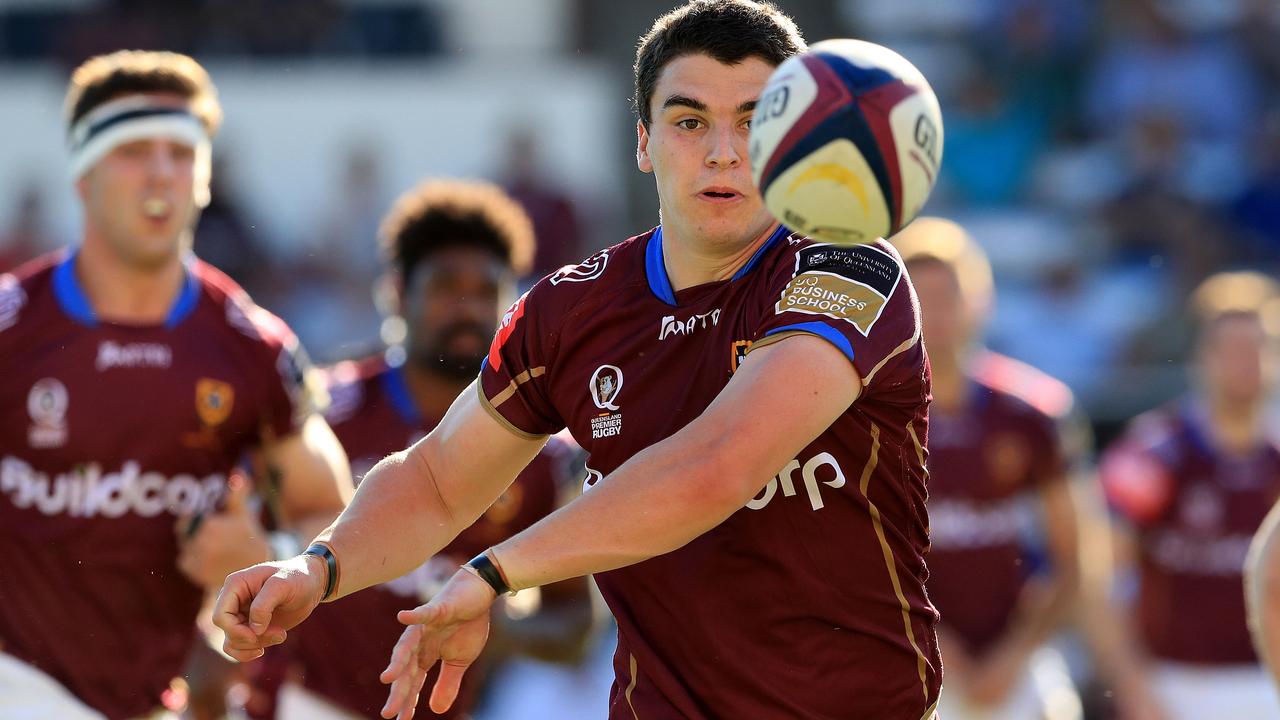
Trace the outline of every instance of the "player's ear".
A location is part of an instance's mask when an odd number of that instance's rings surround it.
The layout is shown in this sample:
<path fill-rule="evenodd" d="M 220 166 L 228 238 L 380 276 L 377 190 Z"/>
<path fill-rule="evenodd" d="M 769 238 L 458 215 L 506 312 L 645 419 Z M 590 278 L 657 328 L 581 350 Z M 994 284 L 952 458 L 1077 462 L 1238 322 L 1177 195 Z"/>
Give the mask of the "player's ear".
<path fill-rule="evenodd" d="M 649 137 L 647 129 L 642 120 L 637 120 L 637 142 L 636 159 L 638 168 L 643 172 L 648 173 L 653 173 L 653 165 L 648 152 L 648 145 Z"/>
<path fill-rule="evenodd" d="M 384 317 L 395 316 L 403 316 L 402 299 L 404 294 L 403 279 L 399 272 L 392 270 L 387 270 L 380 275 L 374 283 L 373 292 L 375 307 Z"/>

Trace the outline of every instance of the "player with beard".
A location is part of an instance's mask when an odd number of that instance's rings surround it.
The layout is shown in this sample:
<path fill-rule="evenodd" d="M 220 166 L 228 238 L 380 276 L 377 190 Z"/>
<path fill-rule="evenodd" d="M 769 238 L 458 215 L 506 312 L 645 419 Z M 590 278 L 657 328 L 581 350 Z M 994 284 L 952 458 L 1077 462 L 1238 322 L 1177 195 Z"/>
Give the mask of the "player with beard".
<path fill-rule="evenodd" d="M 750 179 L 748 136 L 757 98 L 776 66 L 806 47 L 793 22 L 768 3 L 745 0 L 695 0 L 659 18 L 640 44 L 636 61 L 637 165 L 656 179 L 662 224 L 543 279 L 507 310 L 474 388 L 463 393 L 430 435 L 372 469 L 345 513 L 303 556 L 230 575 L 214 611 L 232 657 L 248 661 L 309 615 L 318 603 L 402 574 L 442 548 L 483 513 L 553 434 L 566 427 L 589 454 L 589 490 L 532 527 L 485 551 L 457 571 L 430 603 L 398 616 L 408 626 L 381 678 L 392 685 L 383 716 L 412 717 L 428 669 L 441 662 L 429 707 L 441 712 L 454 701 L 461 678 L 485 645 L 491 606 L 502 593 L 593 573 L 619 625 L 610 718 L 869 718 L 915 720 L 934 717 L 942 673 L 934 629 L 938 617 L 925 592 L 928 523 L 924 500 L 929 379 L 915 294 L 894 248 L 885 241 L 851 247 L 828 246 L 790 232 L 769 215 Z M 566 132 L 578 118 L 560 118 L 553 108 L 536 119 Z"/>
<path fill-rule="evenodd" d="M 1252 646 L 1247 621 L 1243 574 L 1250 542 L 1280 494 L 1280 436 L 1268 411 L 1280 379 L 1280 327 L 1277 323 L 1280 286 L 1260 272 L 1237 272 L 1212 275 L 1193 293 L 1188 311 L 1197 321 L 1192 390 L 1183 398 L 1133 419 L 1124 436 L 1106 451 L 1100 469 L 1104 490 L 1116 516 L 1118 577 L 1137 576 L 1137 593 L 1130 605 L 1117 595 L 1117 608 L 1091 601 L 1088 606 L 1099 637 L 1110 638 L 1102 657 L 1113 674 L 1117 693 L 1153 698 L 1145 716 L 1175 720 L 1212 717 L 1255 718 L 1280 716 L 1280 701 Z"/>
<path fill-rule="evenodd" d="M 534 241 L 529 219 L 497 186 L 479 182 L 427 181 L 402 195 L 385 219 L 380 234 L 389 275 L 406 333 L 403 344 L 364 360 L 340 363 L 331 370 L 329 422 L 348 453 L 356 481 L 380 460 L 427 435 L 478 373 L 500 312 L 514 297 L 517 277 L 528 269 Z M 318 608 L 311 622 L 295 631 L 284 646 L 296 680 L 282 687 L 276 717 L 282 720 L 337 720 L 375 716 L 385 701 L 385 688 L 377 675 L 403 629 L 395 615 L 429 600 L 460 564 L 554 511 L 568 478 L 573 449 L 555 437 L 481 517 L 443 549 L 409 574 Z M 471 710 L 488 668 L 505 654 L 522 653 L 550 661 L 577 658 L 591 626 L 591 603 L 584 578 L 578 578 L 540 588 L 538 611 L 514 619 L 498 605 L 489 651 L 467 676 L 457 701 L 445 716 L 462 718 Z"/>
<path fill-rule="evenodd" d="M 193 227 L 209 196 L 211 142 L 222 117 L 215 90 L 205 70 L 189 57 L 168 53 L 123 51 L 85 61 L 72 76 L 66 99 L 71 176 L 85 215 L 80 246 L 48 255 L 0 279 L 0 718 L 115 719 L 164 716 L 163 700 L 194 644 L 196 615 L 207 589 L 219 587 L 226 574 L 270 557 L 268 540 L 247 502 L 248 486 L 227 480 L 247 452 L 279 479 L 270 486 L 283 522 L 307 537 L 330 522 L 351 492 L 347 458 L 313 403 L 305 355 L 288 326 L 253 303 L 231 280 L 190 254 Z"/>

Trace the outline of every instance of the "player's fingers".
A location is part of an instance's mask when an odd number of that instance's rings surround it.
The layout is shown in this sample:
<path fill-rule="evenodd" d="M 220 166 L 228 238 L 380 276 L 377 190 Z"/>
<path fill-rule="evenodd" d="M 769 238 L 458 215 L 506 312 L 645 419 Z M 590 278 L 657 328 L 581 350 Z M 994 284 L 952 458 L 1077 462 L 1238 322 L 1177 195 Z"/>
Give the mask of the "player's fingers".
<path fill-rule="evenodd" d="M 450 708 L 456 699 L 462 679 L 470 663 L 455 663 L 446 661 L 441 663 L 440 672 L 430 696 L 429 705 L 433 712 L 442 714 Z"/>
<path fill-rule="evenodd" d="M 403 625 L 440 625 L 446 623 L 449 619 L 449 611 L 448 606 L 436 603 L 429 603 L 413 609 L 401 611 L 397 614 L 397 618 Z"/>
<path fill-rule="evenodd" d="M 231 514 L 247 514 L 249 510 L 248 505 L 248 500 L 251 494 L 250 484 L 242 475 L 234 474 L 228 479 L 228 489 L 225 497 L 224 512 Z"/>
<path fill-rule="evenodd" d="M 250 604 L 248 614 L 248 621 L 249 627 L 255 634 L 262 635 L 268 628 L 276 608 L 288 599 L 290 592 L 289 584 L 284 580 L 273 576 L 265 581 Z"/>
<path fill-rule="evenodd" d="M 388 698 L 381 712 L 383 718 L 403 718 L 406 710 L 412 711 L 412 707 L 406 709 L 406 703 L 416 707 L 417 693 L 410 695 L 415 686 L 420 688 L 422 681 L 415 682 L 415 675 L 421 674 L 425 678 L 425 672 L 420 670 L 415 664 L 409 667 L 394 679 L 388 691 Z"/>

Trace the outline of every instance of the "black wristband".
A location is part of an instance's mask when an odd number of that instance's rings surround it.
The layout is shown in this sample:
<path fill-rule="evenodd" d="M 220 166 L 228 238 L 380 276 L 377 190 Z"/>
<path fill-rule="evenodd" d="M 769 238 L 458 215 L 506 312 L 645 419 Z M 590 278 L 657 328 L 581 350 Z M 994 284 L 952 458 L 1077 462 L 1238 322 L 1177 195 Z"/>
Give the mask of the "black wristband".
<path fill-rule="evenodd" d="M 328 599 L 333 593 L 336 588 L 337 580 L 337 561 L 336 557 L 328 546 L 318 543 L 314 543 L 307 548 L 302 555 L 312 555 L 321 559 L 325 562 L 327 570 L 327 578 L 325 590 L 321 598 L 322 602 Z"/>
<path fill-rule="evenodd" d="M 486 553 L 482 553 L 468 562 L 468 566 L 475 570 L 484 581 L 490 585 L 498 596 L 511 593 L 511 589 L 503 578 L 501 573 Z"/>

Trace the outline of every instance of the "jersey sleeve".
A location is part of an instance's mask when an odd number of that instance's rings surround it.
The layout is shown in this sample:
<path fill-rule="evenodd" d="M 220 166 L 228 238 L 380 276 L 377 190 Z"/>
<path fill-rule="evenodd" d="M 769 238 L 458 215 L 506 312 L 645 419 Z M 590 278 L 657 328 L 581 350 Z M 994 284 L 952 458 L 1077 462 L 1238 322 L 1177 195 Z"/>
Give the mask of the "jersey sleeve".
<path fill-rule="evenodd" d="M 275 437 L 286 437 L 299 431 L 302 425 L 309 416 L 324 409 L 327 397 L 320 372 L 313 367 L 307 354 L 297 337 L 290 332 L 283 340 L 275 354 L 275 374 L 268 386 L 266 423 Z"/>
<path fill-rule="evenodd" d="M 1031 460 L 1031 482 L 1033 487 L 1040 488 L 1054 482 L 1067 480 L 1068 474 L 1068 464 L 1064 434 L 1065 428 L 1062 420 L 1037 413 L 1028 424 L 1028 430 L 1033 440 L 1034 449 Z"/>
<path fill-rule="evenodd" d="M 546 292 L 549 287 L 544 280 L 518 299 L 503 315 L 482 368 L 477 385 L 483 407 L 502 424 L 521 437 L 536 438 L 555 433 L 564 428 L 565 424 L 551 402 L 548 386 L 558 332 Z"/>
<path fill-rule="evenodd" d="M 1157 521 L 1171 505 L 1175 491 L 1175 483 L 1172 471 L 1151 447 L 1130 436 L 1120 440 L 1104 454 L 1099 467 L 1099 475 L 1109 508 L 1116 514 L 1138 527 L 1148 526 Z"/>
<path fill-rule="evenodd" d="M 851 361 L 865 384 L 870 385 L 882 366 L 920 341 L 917 304 L 899 258 L 890 250 L 878 245 L 839 246 L 827 244 L 809 244 L 798 249 L 790 263 L 781 263 L 769 280 L 769 298 L 771 302 L 754 334 L 749 352 L 795 333 L 807 333 L 826 339 Z"/>

